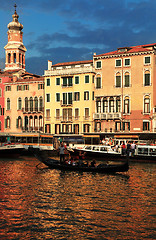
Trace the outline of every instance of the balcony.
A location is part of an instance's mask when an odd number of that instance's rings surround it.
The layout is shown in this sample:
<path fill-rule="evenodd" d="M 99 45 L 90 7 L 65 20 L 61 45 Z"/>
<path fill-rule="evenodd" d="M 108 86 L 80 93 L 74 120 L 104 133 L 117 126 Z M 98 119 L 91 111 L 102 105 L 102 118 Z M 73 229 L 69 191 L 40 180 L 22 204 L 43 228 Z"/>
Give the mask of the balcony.
<path fill-rule="evenodd" d="M 111 120 L 120 119 L 121 117 L 121 113 L 94 113 L 93 115 L 93 119 L 96 120 Z"/>
<path fill-rule="evenodd" d="M 48 75 L 54 76 L 61 75 L 61 76 L 65 75 L 65 76 L 78 74 L 81 73 L 86 73 L 84 74 L 89 73 L 94 71 L 93 65 L 92 67 L 90 64 L 88 64 L 84 65 L 82 67 L 82 65 L 79 67 L 72 66 L 71 68 L 62 68 L 64 67 L 59 68 L 55 68 L 52 70 L 45 70 L 45 77 L 46 75 L 50 76 Z"/>

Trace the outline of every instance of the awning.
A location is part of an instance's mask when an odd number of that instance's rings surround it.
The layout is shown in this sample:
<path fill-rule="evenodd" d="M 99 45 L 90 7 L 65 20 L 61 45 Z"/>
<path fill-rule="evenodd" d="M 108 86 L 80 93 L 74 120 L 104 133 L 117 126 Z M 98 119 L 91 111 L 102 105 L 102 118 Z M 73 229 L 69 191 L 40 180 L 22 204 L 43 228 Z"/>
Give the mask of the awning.
<path fill-rule="evenodd" d="M 100 135 L 83 135 L 84 138 L 100 138 Z"/>
<path fill-rule="evenodd" d="M 114 138 L 139 138 L 139 136 L 137 135 L 114 135 Z"/>

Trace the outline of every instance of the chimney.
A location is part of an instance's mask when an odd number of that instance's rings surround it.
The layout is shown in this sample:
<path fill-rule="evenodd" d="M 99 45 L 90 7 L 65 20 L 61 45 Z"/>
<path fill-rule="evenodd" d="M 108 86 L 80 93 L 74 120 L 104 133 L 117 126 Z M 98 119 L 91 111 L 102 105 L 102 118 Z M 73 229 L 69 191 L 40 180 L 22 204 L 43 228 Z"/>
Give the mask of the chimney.
<path fill-rule="evenodd" d="M 48 60 L 48 70 L 51 70 L 52 66 L 52 61 Z"/>

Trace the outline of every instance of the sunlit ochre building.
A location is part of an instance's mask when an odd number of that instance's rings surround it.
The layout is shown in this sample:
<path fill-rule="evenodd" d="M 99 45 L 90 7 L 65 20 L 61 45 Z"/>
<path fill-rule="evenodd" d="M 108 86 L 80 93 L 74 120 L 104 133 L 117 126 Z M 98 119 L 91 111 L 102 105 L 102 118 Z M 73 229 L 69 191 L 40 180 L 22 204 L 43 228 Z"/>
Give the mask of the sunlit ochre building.
<path fill-rule="evenodd" d="M 63 63 L 59 63 L 54 65 L 49 60 L 48 65 L 48 70 L 45 71 L 45 130 L 47 133 L 60 134 L 78 134 L 94 132 L 93 119 L 94 99 L 94 75 L 93 60 L 87 61 L 80 61 Z"/>
<path fill-rule="evenodd" d="M 154 44 L 142 45 L 138 46 L 119 48 L 116 51 L 93 56 L 93 60 L 96 74 L 95 79 L 95 97 L 96 107 L 93 116 L 96 132 L 125 132 L 129 133 L 152 132 L 156 132 L 156 54 L 156 43 Z"/>

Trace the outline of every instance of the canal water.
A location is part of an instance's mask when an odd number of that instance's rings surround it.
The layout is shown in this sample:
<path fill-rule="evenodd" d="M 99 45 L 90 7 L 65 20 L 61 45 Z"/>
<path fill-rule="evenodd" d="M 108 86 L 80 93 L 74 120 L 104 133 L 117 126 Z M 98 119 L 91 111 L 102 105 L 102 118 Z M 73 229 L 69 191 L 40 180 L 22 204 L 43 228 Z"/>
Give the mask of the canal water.
<path fill-rule="evenodd" d="M 35 168 L 39 162 L 35 159 L 30 157 L 26 157 L 22 159 L 10 159 L 0 160 L 0 239 L 3 240 L 17 239 L 21 240 L 32 239 L 48 239 L 67 239 L 72 240 L 76 239 L 81 240 L 87 239 L 94 240 L 106 239 L 111 240 L 130 239 L 134 240 L 149 239 L 155 239 L 155 179 L 156 164 L 134 163 L 130 164 L 130 169 L 127 173 L 117 174 L 108 174 L 68 172 L 57 170 L 51 170 L 47 168 L 42 164 Z"/>

